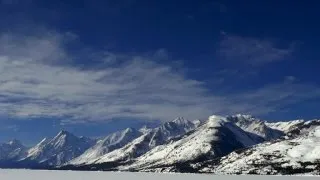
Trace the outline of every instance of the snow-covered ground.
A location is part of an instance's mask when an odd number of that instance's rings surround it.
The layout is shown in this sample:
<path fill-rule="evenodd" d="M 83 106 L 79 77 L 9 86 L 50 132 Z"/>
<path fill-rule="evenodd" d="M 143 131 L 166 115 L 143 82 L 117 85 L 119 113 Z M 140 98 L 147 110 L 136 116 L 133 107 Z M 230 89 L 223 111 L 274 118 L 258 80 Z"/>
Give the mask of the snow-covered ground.
<path fill-rule="evenodd" d="M 140 173 L 106 172 L 90 172 L 62 171 L 46 171 L 24 170 L 0 170 L 0 179 L 3 180 L 90 180 L 114 180 L 112 179 L 121 180 L 128 180 L 126 179 L 135 180 L 156 180 L 160 179 L 171 180 L 193 180 L 197 179 L 206 180 L 213 180 L 211 179 L 220 180 L 257 180 L 255 179 L 264 180 L 268 180 L 271 178 L 274 180 L 313 180 L 319 179 L 319 177 L 303 176 L 246 176 L 242 175 L 234 176 L 220 176 L 212 175 L 180 174 L 171 174 L 149 173 Z"/>

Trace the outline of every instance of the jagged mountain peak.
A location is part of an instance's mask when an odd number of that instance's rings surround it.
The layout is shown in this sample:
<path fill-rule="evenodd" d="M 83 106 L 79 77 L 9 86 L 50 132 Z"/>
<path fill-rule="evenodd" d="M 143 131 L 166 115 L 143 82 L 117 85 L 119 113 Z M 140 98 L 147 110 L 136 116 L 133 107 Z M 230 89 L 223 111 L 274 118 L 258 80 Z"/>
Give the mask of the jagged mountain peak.
<path fill-rule="evenodd" d="M 86 150 L 93 145 L 93 141 L 88 138 L 82 137 L 78 137 L 67 131 L 62 130 L 53 138 L 49 140 L 46 138 L 44 139 L 35 146 L 29 149 L 27 157 L 22 160 L 25 161 L 36 161 L 42 164 L 53 166 L 62 164 L 82 154 Z"/>
<path fill-rule="evenodd" d="M 233 115 L 233 116 L 241 118 L 250 119 L 256 119 L 253 115 L 247 114 L 237 114 Z"/>
<path fill-rule="evenodd" d="M 75 139 L 77 139 L 81 137 L 77 137 L 71 133 L 67 131 L 63 130 L 59 131 L 57 135 L 49 141 L 51 141 L 51 143 L 56 143 L 61 142 L 59 143 L 64 143 L 68 140 Z"/>
<path fill-rule="evenodd" d="M 226 118 L 227 120 L 232 122 L 239 126 L 239 127 L 244 128 L 250 128 L 250 125 L 251 127 L 252 128 L 256 128 L 258 131 L 257 127 L 258 128 L 262 129 L 267 127 L 265 123 L 261 120 L 253 117 L 254 116 L 248 115 L 243 115 L 239 114 L 237 115 L 227 116 Z M 253 127 L 251 126 L 255 126 L 256 127 Z"/>
<path fill-rule="evenodd" d="M 178 124 L 185 123 L 189 121 L 183 117 L 178 117 L 173 120 L 171 121 L 177 123 Z"/>
<path fill-rule="evenodd" d="M 175 119 L 174 120 L 163 123 L 161 126 L 157 127 L 152 130 L 154 132 L 158 132 L 160 131 L 168 133 L 168 135 L 171 135 L 176 136 L 173 134 L 181 134 L 182 131 L 185 132 L 195 128 L 195 124 L 188 120 L 182 117 L 179 117 Z"/>
<path fill-rule="evenodd" d="M 64 130 L 60 130 L 56 136 L 54 137 L 56 138 L 61 137 L 72 136 L 76 136 L 74 135 L 68 131 Z"/>
<path fill-rule="evenodd" d="M 250 121 L 262 122 L 261 120 L 256 118 L 252 115 L 241 114 L 237 114 L 235 115 L 223 116 L 217 115 L 213 115 L 209 116 L 208 120 L 211 121 L 221 121 L 219 122 L 228 121 L 234 122 L 237 121 L 243 121 L 252 122 Z"/>
<path fill-rule="evenodd" d="M 253 122 L 262 124 L 265 122 L 257 118 L 252 115 L 238 114 L 235 115 L 227 116 L 226 118 L 231 121 L 236 122 L 248 123 L 248 124 Z"/>
<path fill-rule="evenodd" d="M 126 129 L 119 131 L 113 133 L 107 136 L 98 142 L 105 144 L 103 145 L 106 145 L 115 144 L 122 140 L 122 139 L 127 137 L 128 136 L 133 136 L 135 137 L 137 135 L 141 135 L 141 133 L 137 130 L 133 128 L 126 128 Z"/>
<path fill-rule="evenodd" d="M 62 130 L 50 141 L 50 145 L 51 143 L 57 150 L 57 148 L 61 148 L 66 145 L 68 144 L 72 144 L 73 142 L 76 143 L 77 141 L 81 141 L 81 138 L 79 137 L 77 137 L 71 133 L 67 131 L 63 130 Z"/>
<path fill-rule="evenodd" d="M 267 126 L 266 122 L 257 118 L 256 118 L 251 115 L 247 115 L 237 114 L 238 115 L 228 116 L 226 117 L 228 121 L 232 122 L 245 131 L 251 134 L 253 138 L 258 139 L 259 137 L 264 139 L 265 140 L 277 139 L 285 134 L 283 132 L 279 130 L 273 129 Z"/>
<path fill-rule="evenodd" d="M 178 117 L 170 121 L 166 122 L 161 125 L 159 126 L 161 127 L 166 126 L 170 125 L 169 126 L 173 124 L 181 126 L 187 125 L 191 123 L 190 121 L 183 117 Z"/>

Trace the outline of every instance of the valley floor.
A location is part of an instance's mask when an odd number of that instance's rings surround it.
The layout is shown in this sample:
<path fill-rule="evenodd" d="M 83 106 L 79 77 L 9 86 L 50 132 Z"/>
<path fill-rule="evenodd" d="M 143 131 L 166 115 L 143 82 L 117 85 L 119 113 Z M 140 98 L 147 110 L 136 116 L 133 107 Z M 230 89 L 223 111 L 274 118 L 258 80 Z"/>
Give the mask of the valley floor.
<path fill-rule="evenodd" d="M 212 179 L 219 180 L 257 180 L 255 179 L 264 180 L 270 180 L 271 176 L 246 176 L 242 175 L 234 176 L 219 176 L 207 174 L 208 175 L 186 174 L 172 174 L 150 173 L 135 173 L 113 172 L 102 172 L 66 171 L 51 171 L 45 170 L 41 171 L 33 170 L 10 170 L 0 169 L 0 179 L 3 180 L 88 180 L 86 179 L 95 180 L 104 180 L 108 179 L 113 180 L 128 180 L 126 179 L 135 180 L 156 180 L 160 179 L 171 180 L 193 180 L 197 179 L 206 180 Z M 305 176 L 272 176 L 273 180 L 308 180 L 319 179 L 319 177 Z"/>

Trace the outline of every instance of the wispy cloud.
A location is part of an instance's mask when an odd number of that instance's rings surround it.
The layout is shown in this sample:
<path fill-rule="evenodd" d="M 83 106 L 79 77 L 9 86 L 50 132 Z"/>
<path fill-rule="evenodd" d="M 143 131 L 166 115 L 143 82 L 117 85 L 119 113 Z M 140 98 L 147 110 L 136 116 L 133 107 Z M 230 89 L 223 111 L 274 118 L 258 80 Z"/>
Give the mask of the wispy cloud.
<path fill-rule="evenodd" d="M 192 79 L 169 65 L 160 63 L 155 60 L 169 57 L 166 51 L 162 50 L 144 55 L 138 55 L 118 54 L 110 52 L 96 52 L 97 56 L 93 56 L 95 65 L 85 66 L 80 64 L 83 60 L 81 53 L 68 53 L 66 44 L 70 38 L 70 33 L 62 34 L 50 32 L 34 36 L 11 34 L 1 34 L 0 39 L 0 115 L 7 115 L 17 118 L 52 117 L 67 119 L 72 122 L 89 121 L 99 121 L 120 118 L 170 120 L 178 116 L 184 116 L 191 119 L 198 118 L 204 118 L 214 113 L 221 114 L 246 113 L 258 114 L 266 114 L 286 105 L 300 102 L 307 99 L 320 97 L 320 88 L 309 84 L 297 84 L 292 81 L 269 85 L 255 90 L 233 94 L 223 94 L 218 86 L 212 90 L 207 89 L 205 82 Z"/>
<path fill-rule="evenodd" d="M 287 58 L 293 53 L 294 49 L 295 43 L 291 43 L 285 48 L 280 48 L 276 42 L 272 40 L 259 38 L 238 36 L 236 35 L 230 35 L 224 32 L 221 33 L 223 37 L 221 43 L 220 41 L 219 47 L 217 52 L 220 57 L 230 62 L 237 63 L 241 63 L 256 66 L 267 64 L 272 62 L 285 60 Z"/>
<path fill-rule="evenodd" d="M 192 117 L 202 116 L 211 112 L 209 102 L 214 101 L 211 97 L 207 98 L 207 90 L 202 87 L 203 83 L 195 80 L 185 78 L 183 74 L 177 72 L 169 66 L 157 63 L 151 59 L 163 52 L 158 52 L 153 55 L 138 56 L 120 55 L 108 53 L 100 60 L 123 59 L 119 62 L 103 64 L 102 68 L 81 68 L 75 64 L 71 65 L 63 63 L 75 58 L 64 50 L 64 35 L 54 34 L 46 34 L 42 36 L 18 36 L 11 34 L 3 34 L 0 39 L 0 107 L 2 113 L 25 118 L 41 116 L 71 117 L 71 119 L 102 120 L 123 117 L 167 120 L 179 115 L 184 115 Z"/>

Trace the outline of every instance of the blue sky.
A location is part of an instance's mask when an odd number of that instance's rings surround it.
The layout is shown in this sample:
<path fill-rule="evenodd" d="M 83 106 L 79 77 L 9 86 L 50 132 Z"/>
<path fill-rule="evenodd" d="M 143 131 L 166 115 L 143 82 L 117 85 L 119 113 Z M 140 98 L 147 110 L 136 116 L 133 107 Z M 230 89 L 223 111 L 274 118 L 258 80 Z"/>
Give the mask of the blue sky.
<path fill-rule="evenodd" d="M 0 142 L 16 137 L 31 144 L 45 136 L 52 136 L 60 129 L 67 129 L 77 134 L 97 137 L 128 126 L 138 127 L 147 122 L 152 124 L 171 120 L 181 115 L 189 119 L 204 119 L 212 114 L 224 115 L 241 113 L 253 115 L 271 121 L 303 118 L 310 119 L 319 117 L 318 111 L 320 103 L 320 81 L 318 77 L 320 52 L 318 47 L 320 27 L 318 22 L 320 2 L 316 1 L 305 2 L 284 0 L 280 1 L 271 0 L 262 2 L 253 0 L 241 1 L 229 0 L 211 1 L 177 0 L 173 1 L 127 0 L 76 1 L 0 0 Z"/>

